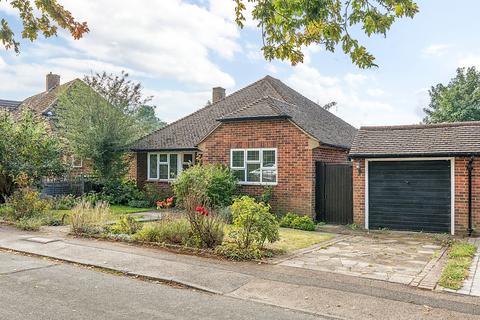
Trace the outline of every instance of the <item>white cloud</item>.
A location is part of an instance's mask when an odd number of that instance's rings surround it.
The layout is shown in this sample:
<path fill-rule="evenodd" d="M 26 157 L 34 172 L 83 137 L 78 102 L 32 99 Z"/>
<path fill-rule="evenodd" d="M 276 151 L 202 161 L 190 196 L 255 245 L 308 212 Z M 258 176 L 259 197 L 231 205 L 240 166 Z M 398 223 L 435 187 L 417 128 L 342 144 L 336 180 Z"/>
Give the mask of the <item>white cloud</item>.
<path fill-rule="evenodd" d="M 366 90 L 366 91 L 369 96 L 375 97 L 379 97 L 384 95 L 385 94 L 384 90 L 377 88 L 370 88 Z"/>
<path fill-rule="evenodd" d="M 6 63 L 2 58 L 1 56 L 0 59 L 0 70 L 3 69 L 7 66 Z"/>
<path fill-rule="evenodd" d="M 277 74 L 279 71 L 278 67 L 277 67 L 273 64 L 271 63 L 269 63 L 265 65 L 265 69 L 270 73 L 273 74 Z"/>
<path fill-rule="evenodd" d="M 180 115 L 187 115 L 206 105 L 207 101 L 211 100 L 211 92 L 204 91 L 192 92 L 188 92 L 177 90 L 165 90 L 159 91 L 149 90 L 145 90 L 145 93 L 154 97 L 152 103 L 157 106 L 156 113 L 158 117 L 165 121 L 170 122 L 177 120 Z"/>
<path fill-rule="evenodd" d="M 450 46 L 445 44 L 434 44 L 427 47 L 422 50 L 422 56 L 427 58 L 432 57 L 440 57 L 446 54 L 450 48 Z"/>
<path fill-rule="evenodd" d="M 64 5 L 80 20 L 88 21 L 91 32 L 79 41 L 72 40 L 70 36 L 64 35 L 69 45 L 86 58 L 118 66 L 127 67 L 140 73 L 148 73 L 155 78 L 173 78 L 183 83 L 209 85 L 221 84 L 226 87 L 234 86 L 234 79 L 213 62 L 210 56 L 213 53 L 224 59 L 232 59 L 240 49 L 237 41 L 239 34 L 237 27 L 223 11 L 221 2 L 212 0 L 210 9 L 179 0 L 161 1 L 146 1 L 139 5 L 135 1 L 123 0 L 101 0 L 87 2 L 83 1 L 65 0 Z"/>
<path fill-rule="evenodd" d="M 293 73 L 286 79 L 286 83 L 299 92 L 321 105 L 334 101 L 338 103 L 336 108 L 331 111 L 354 126 L 369 125 L 404 124 L 419 122 L 419 118 L 415 111 L 413 105 L 411 110 L 401 109 L 391 104 L 385 100 L 365 94 L 370 84 L 364 81 L 369 78 L 357 75 L 348 74 L 341 78 L 334 78 L 323 75 L 317 70 L 305 64 L 295 68 Z"/>
<path fill-rule="evenodd" d="M 460 57 L 457 63 L 457 66 L 460 67 L 464 67 L 466 68 L 474 66 L 478 68 L 480 68 L 480 55 L 478 54 L 468 54 Z"/>

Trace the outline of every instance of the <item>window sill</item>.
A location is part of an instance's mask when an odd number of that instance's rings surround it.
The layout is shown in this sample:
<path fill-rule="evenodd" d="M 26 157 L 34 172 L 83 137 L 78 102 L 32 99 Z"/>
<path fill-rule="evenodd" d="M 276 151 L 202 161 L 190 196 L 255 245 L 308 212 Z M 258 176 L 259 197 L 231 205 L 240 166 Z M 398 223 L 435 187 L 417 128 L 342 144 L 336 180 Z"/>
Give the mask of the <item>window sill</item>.
<path fill-rule="evenodd" d="M 238 182 L 239 185 L 254 186 L 274 186 L 278 185 L 278 182 L 263 182 L 265 183 L 257 182 Z"/>
<path fill-rule="evenodd" d="M 172 182 L 176 180 L 174 179 L 148 179 L 145 181 L 150 182 Z"/>

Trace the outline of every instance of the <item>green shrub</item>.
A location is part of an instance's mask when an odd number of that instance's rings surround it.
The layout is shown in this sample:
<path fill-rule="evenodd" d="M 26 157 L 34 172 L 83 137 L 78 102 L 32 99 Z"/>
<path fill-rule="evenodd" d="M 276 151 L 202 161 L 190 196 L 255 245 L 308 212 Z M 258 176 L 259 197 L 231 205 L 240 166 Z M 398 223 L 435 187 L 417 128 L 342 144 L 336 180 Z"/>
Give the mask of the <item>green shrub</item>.
<path fill-rule="evenodd" d="M 300 216 L 293 213 L 289 212 L 280 220 L 280 226 L 283 227 L 303 230 L 308 231 L 314 231 L 316 228 L 315 222 L 310 217 L 306 216 Z"/>
<path fill-rule="evenodd" d="M 129 201 L 136 200 L 144 200 L 145 196 L 143 192 L 138 189 L 134 181 L 125 181 L 121 182 L 110 182 L 105 184 L 103 188 L 101 193 L 103 198 L 102 200 L 107 201 L 111 204 L 116 204 L 127 205 Z"/>
<path fill-rule="evenodd" d="M 198 203 L 198 205 L 215 208 L 219 208 L 227 206 L 231 204 L 233 196 L 237 186 L 237 179 L 229 169 L 223 166 L 212 164 L 207 165 L 196 165 L 189 168 L 180 175 L 173 184 L 173 188 L 176 196 L 179 203 L 183 205 L 187 197 L 193 193 L 199 198 L 205 199 L 208 203 Z"/>
<path fill-rule="evenodd" d="M 11 207 L 13 211 L 13 219 L 17 220 L 25 218 L 30 218 L 35 216 L 39 216 L 44 215 L 46 211 L 50 209 L 49 202 L 44 200 L 40 199 L 40 193 L 36 190 L 30 187 L 22 187 L 24 188 L 17 189 L 7 201 L 7 206 Z"/>
<path fill-rule="evenodd" d="M 232 260 L 239 260 L 237 261 L 246 260 L 253 260 L 262 258 L 262 252 L 256 246 L 248 248 L 241 248 L 237 245 L 233 243 L 225 243 L 215 248 L 215 253 L 225 257 Z"/>
<path fill-rule="evenodd" d="M 272 186 L 265 186 L 259 199 L 259 202 L 263 202 L 265 204 L 269 204 L 273 196 L 273 190 Z"/>
<path fill-rule="evenodd" d="M 14 216 L 14 211 L 12 207 L 6 205 L 2 205 L 1 207 L 0 205 L 0 218 L 6 219 L 7 220 Z"/>
<path fill-rule="evenodd" d="M 147 208 L 152 207 L 150 204 L 150 202 L 146 200 L 131 200 L 128 202 L 128 206 L 130 207 L 137 208 Z"/>
<path fill-rule="evenodd" d="M 231 208 L 229 207 L 224 207 L 217 210 L 217 214 L 221 217 L 226 224 L 230 224 L 233 222 L 233 218 Z"/>
<path fill-rule="evenodd" d="M 126 234 L 130 235 L 134 234 L 140 230 L 141 228 L 141 224 L 135 219 L 137 218 L 127 215 L 122 215 L 117 221 L 116 223 L 109 228 L 109 231 L 114 234 Z"/>
<path fill-rule="evenodd" d="M 297 215 L 293 213 L 289 212 L 287 214 L 282 217 L 280 221 L 280 225 L 281 227 L 290 228 L 293 222 L 297 217 Z"/>
<path fill-rule="evenodd" d="M 56 197 L 52 199 L 52 208 L 55 210 L 70 210 L 76 205 L 78 200 L 77 199 L 74 195 L 66 195 L 62 196 Z"/>
<path fill-rule="evenodd" d="M 76 234 L 97 234 L 102 232 L 104 225 L 108 220 L 111 216 L 110 209 L 108 203 L 104 202 L 97 202 L 95 206 L 94 206 L 89 202 L 82 201 L 72 209 L 71 218 L 71 231 Z"/>
<path fill-rule="evenodd" d="M 279 240 L 279 225 L 275 218 L 275 216 L 270 213 L 270 206 L 263 203 L 257 203 L 252 197 L 244 196 L 235 200 L 231 207 L 233 218 L 233 225 L 230 231 L 229 235 L 235 242 L 240 249 L 248 249 L 258 247 L 262 247 L 266 241 L 272 243 Z"/>
<path fill-rule="evenodd" d="M 142 229 L 132 236 L 132 239 L 138 241 L 152 242 L 173 244 L 182 245 L 189 245 L 192 241 L 192 234 L 189 222 L 183 218 L 181 219 L 166 219 L 159 222 L 148 223 L 144 225 Z"/>
<path fill-rule="evenodd" d="M 41 219 L 32 217 L 28 218 L 24 217 L 25 218 L 21 218 L 15 222 L 15 227 L 22 230 L 29 231 L 37 231 L 39 230 L 43 223 Z"/>

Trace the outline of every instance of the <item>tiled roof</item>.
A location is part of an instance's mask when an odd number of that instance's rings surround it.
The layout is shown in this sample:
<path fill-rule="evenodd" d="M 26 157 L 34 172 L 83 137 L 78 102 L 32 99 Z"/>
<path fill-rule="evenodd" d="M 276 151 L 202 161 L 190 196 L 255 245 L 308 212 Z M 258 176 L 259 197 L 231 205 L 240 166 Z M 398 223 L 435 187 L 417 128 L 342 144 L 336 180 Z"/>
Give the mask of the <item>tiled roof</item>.
<path fill-rule="evenodd" d="M 288 111 L 288 115 L 305 131 L 324 144 L 349 148 L 356 132 L 355 128 L 292 89 L 277 79 L 267 76 L 213 104 L 205 107 L 145 137 L 137 142 L 132 149 L 140 151 L 157 150 L 193 149 L 220 124 L 219 119 L 246 114 L 261 115 L 265 116 L 272 115 Z M 263 106 L 269 110 L 262 110 Z"/>
<path fill-rule="evenodd" d="M 76 82 L 82 80 L 76 79 L 56 87 L 49 91 L 38 94 L 28 98 L 24 100 L 21 104 L 19 109 L 22 110 L 25 108 L 28 108 L 40 114 L 46 113 L 50 108 L 54 106 L 57 101 L 59 94 L 71 85 Z"/>
<path fill-rule="evenodd" d="M 4 100 L 0 99 L 0 110 L 5 110 L 10 111 L 16 109 L 21 103 L 21 101 Z"/>
<path fill-rule="evenodd" d="M 275 118 L 292 118 L 288 113 L 287 103 L 268 96 L 266 96 L 255 101 L 248 105 L 218 119 L 218 121 L 222 122 L 239 120 L 250 119 Z"/>
<path fill-rule="evenodd" d="M 437 156 L 480 154 L 480 121 L 476 122 L 468 122 L 422 125 L 397 126 L 381 127 L 362 127 L 356 136 L 350 152 L 351 158 L 373 157 Z"/>

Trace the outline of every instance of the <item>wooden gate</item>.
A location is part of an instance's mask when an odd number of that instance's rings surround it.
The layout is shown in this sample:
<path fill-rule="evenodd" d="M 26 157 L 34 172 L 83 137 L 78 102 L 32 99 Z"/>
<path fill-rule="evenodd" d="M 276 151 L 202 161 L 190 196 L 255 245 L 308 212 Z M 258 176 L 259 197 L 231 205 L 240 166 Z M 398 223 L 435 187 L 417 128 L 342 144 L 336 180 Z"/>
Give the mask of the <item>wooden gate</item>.
<path fill-rule="evenodd" d="M 316 208 L 317 220 L 333 224 L 349 224 L 353 222 L 353 193 L 352 164 L 337 164 L 320 162 L 316 162 L 316 201 L 315 206 Z"/>

